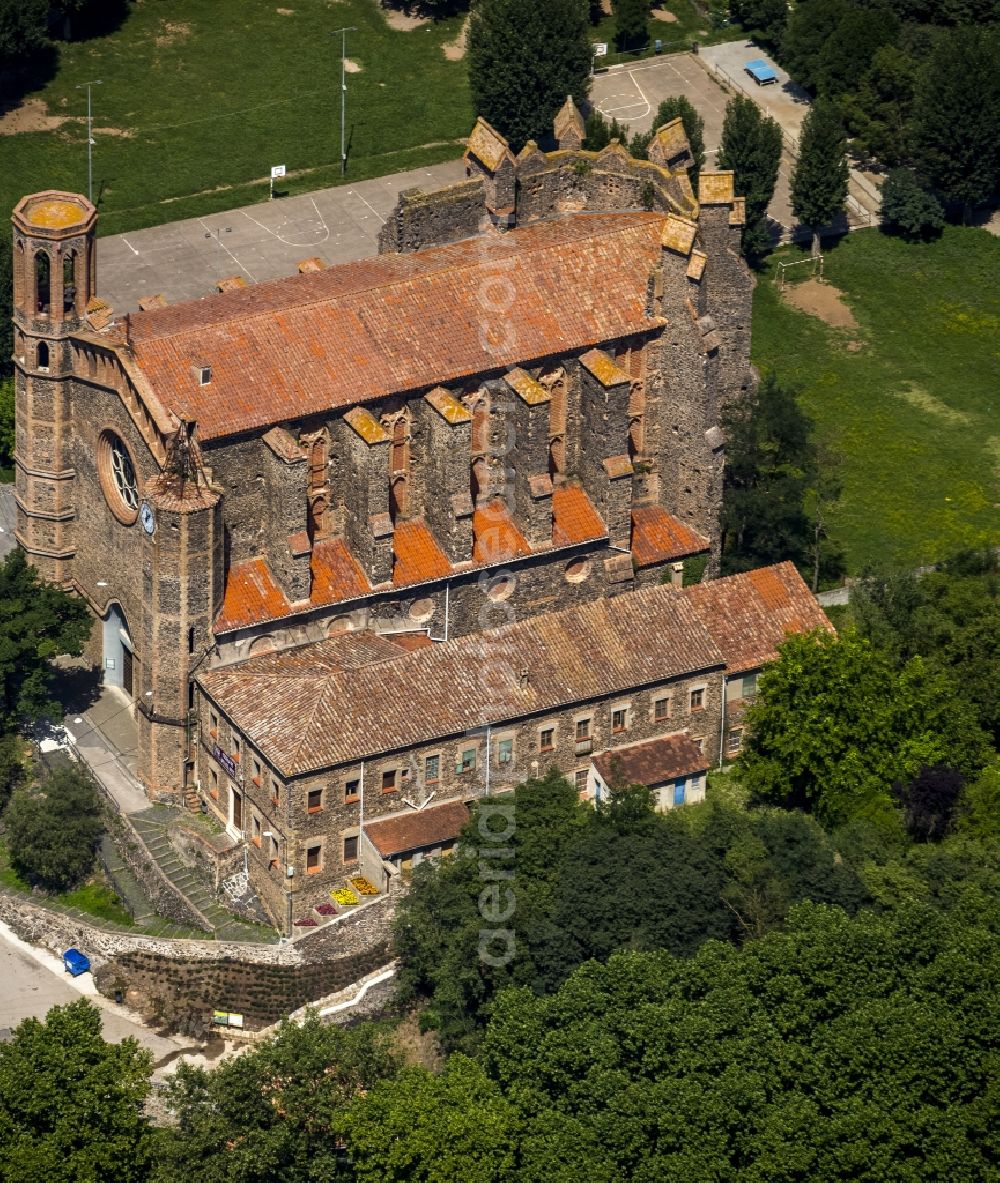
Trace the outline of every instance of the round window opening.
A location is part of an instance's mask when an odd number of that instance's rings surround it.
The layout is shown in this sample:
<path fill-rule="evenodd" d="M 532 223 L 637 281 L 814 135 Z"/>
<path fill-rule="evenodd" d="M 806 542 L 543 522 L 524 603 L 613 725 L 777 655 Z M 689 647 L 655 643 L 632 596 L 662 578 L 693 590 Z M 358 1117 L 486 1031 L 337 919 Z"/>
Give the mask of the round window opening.
<path fill-rule="evenodd" d="M 119 436 L 109 431 L 103 433 L 99 442 L 98 467 L 103 490 L 109 506 L 119 520 L 126 524 L 132 524 L 137 518 L 139 501 L 138 484 L 132 458 L 125 444 Z"/>
<path fill-rule="evenodd" d="M 512 577 L 500 577 L 493 581 L 489 586 L 487 592 L 488 598 L 493 601 L 503 601 L 508 599 L 513 594 L 515 587 L 515 579 Z"/>
<path fill-rule="evenodd" d="M 428 621 L 433 617 L 435 608 L 433 599 L 429 597 L 422 597 L 412 602 L 409 608 L 408 614 L 411 620 L 421 623 Z"/>
<path fill-rule="evenodd" d="M 564 572 L 566 581 L 570 583 L 580 583 L 587 579 L 590 572 L 590 560 L 583 558 L 578 558 L 570 561 L 567 565 Z"/>

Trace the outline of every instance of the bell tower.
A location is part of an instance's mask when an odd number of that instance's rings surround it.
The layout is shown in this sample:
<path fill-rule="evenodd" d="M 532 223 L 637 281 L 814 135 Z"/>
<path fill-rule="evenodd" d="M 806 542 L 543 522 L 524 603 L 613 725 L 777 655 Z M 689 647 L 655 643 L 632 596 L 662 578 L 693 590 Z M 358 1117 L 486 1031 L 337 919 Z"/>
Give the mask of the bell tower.
<path fill-rule="evenodd" d="M 70 380 L 73 372 L 69 337 L 82 326 L 87 303 L 94 294 L 96 209 L 85 197 L 50 190 L 23 198 L 13 211 L 14 347 L 16 413 L 15 467 L 16 471 L 17 538 L 44 578 L 61 583 L 69 580 L 75 548 L 73 521 L 74 474 L 70 460 Z"/>

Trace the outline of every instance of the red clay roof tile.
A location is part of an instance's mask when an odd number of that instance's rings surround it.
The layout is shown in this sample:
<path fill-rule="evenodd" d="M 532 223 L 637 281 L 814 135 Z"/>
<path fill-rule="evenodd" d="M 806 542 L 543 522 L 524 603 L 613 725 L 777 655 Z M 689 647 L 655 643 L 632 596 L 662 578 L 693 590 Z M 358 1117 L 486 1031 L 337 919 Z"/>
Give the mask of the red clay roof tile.
<path fill-rule="evenodd" d="M 552 494 L 552 511 L 553 517 L 552 542 L 554 546 L 574 545 L 607 536 L 607 529 L 582 487 L 570 484 L 563 484 L 555 487 Z"/>
<path fill-rule="evenodd" d="M 200 439 L 208 440 L 354 404 L 402 391 L 416 390 L 657 329 L 663 321 L 646 313 L 648 277 L 659 264 L 663 214 L 576 214 L 513 230 L 503 236 L 471 239 L 404 255 L 385 255 L 132 315 L 129 328 L 136 362 L 168 409 L 197 421 Z M 519 332 L 510 334 L 506 325 L 485 326 L 479 297 L 484 281 L 499 268 L 514 291 Z M 196 360 L 212 367 L 212 383 L 200 387 L 191 368 Z"/>
<path fill-rule="evenodd" d="M 649 506 L 636 509 L 632 512 L 632 538 L 631 547 L 636 565 L 640 568 L 678 559 L 705 551 L 709 546 L 708 540 L 687 526 L 660 506 Z"/>
<path fill-rule="evenodd" d="M 341 538 L 319 540 L 314 545 L 311 562 L 312 580 L 310 601 L 318 607 L 365 595 L 371 591 L 371 587 L 362 569 Z"/>
<path fill-rule="evenodd" d="M 594 768 L 607 784 L 640 784 L 649 787 L 657 787 L 670 780 L 706 771 L 710 765 L 689 733 L 685 731 L 653 740 L 605 751 L 593 757 Z"/>
<path fill-rule="evenodd" d="M 473 517 L 473 531 L 474 537 L 473 558 L 475 562 L 490 565 L 507 561 L 516 557 L 531 554 L 531 548 L 515 524 L 503 499 L 496 498 L 476 508 Z"/>
<path fill-rule="evenodd" d="M 452 801 L 395 817 L 365 823 L 365 832 L 381 855 L 386 858 L 401 853 L 440 845 L 456 838 L 469 819 L 470 811 L 462 801 Z"/>
<path fill-rule="evenodd" d="M 291 610 L 291 605 L 273 577 L 265 558 L 257 558 L 233 565 L 227 576 L 223 607 L 214 625 L 218 631 L 228 631 L 251 625 L 260 621 L 288 615 Z"/>
<path fill-rule="evenodd" d="M 399 522 L 395 525 L 394 540 L 395 560 L 393 570 L 393 585 L 404 586 L 448 575 L 452 570 L 450 562 L 435 540 L 430 530 L 424 521 L 416 519 L 411 521 Z"/>

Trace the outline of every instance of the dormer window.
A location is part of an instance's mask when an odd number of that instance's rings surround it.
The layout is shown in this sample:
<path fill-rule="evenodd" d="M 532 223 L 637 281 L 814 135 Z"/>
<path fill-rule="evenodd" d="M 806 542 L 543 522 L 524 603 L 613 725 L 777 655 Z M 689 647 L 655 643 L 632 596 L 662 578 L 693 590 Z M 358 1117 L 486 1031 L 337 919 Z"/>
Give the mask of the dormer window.
<path fill-rule="evenodd" d="M 210 384 L 212 380 L 212 370 L 211 366 L 201 364 L 197 364 L 193 368 L 197 380 L 199 385 L 204 386 Z"/>

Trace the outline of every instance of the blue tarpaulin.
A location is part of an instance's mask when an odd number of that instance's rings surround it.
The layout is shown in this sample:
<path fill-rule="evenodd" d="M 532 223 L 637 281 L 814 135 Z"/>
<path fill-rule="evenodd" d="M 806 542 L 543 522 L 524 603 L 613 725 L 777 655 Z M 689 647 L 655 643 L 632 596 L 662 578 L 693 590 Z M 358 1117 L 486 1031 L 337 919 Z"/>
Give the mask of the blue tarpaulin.
<path fill-rule="evenodd" d="M 70 948 L 64 952 L 63 957 L 64 966 L 67 972 L 75 977 L 87 972 L 91 969 L 91 964 L 88 958 L 76 948 Z"/>
<path fill-rule="evenodd" d="M 763 59 L 757 59 L 746 63 L 744 69 L 759 84 L 764 84 L 777 81 L 777 75 L 774 69 Z"/>

